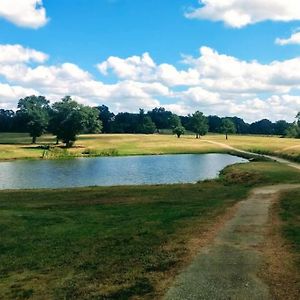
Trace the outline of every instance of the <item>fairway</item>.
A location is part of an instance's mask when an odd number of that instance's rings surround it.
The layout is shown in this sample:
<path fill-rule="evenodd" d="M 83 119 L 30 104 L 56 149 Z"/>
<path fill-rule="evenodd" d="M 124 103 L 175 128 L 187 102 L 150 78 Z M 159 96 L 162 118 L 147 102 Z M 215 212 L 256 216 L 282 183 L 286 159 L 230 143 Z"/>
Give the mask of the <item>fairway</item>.
<path fill-rule="evenodd" d="M 182 136 L 180 139 L 171 135 L 157 135 L 105 134 L 99 135 L 80 135 L 76 143 L 74 148 L 64 151 L 60 149 L 49 154 L 49 158 L 57 158 L 67 156 L 98 156 L 121 155 L 163 154 L 225 152 L 229 150 L 219 145 L 209 143 L 208 141 L 212 141 L 227 144 L 236 148 L 244 150 L 279 155 L 284 155 L 288 158 L 299 159 L 300 153 L 300 139 L 281 138 L 276 136 L 245 136 L 233 135 L 226 141 L 224 135 L 208 135 L 200 139 L 196 139 L 191 135 Z M 55 145 L 55 138 L 49 135 L 45 135 L 38 139 L 37 145 L 31 145 L 31 138 L 26 134 L 0 133 L 0 159 L 39 158 L 43 157 L 44 151 L 39 145 Z"/>

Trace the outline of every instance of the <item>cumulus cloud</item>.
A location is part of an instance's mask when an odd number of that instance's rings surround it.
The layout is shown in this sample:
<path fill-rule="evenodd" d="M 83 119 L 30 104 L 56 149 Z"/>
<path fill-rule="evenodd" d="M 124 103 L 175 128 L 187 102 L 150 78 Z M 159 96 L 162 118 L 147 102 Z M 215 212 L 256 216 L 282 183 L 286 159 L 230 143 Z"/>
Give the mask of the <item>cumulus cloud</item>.
<path fill-rule="evenodd" d="M 292 120 L 300 108 L 300 76 L 298 71 L 300 67 L 300 57 L 288 60 L 272 62 L 268 64 L 262 64 L 256 61 L 245 61 L 229 55 L 219 53 L 215 50 L 207 47 L 201 47 L 197 57 L 184 56 L 181 69 L 170 64 L 157 64 L 149 53 L 126 58 L 112 57 L 98 64 L 98 69 L 104 78 L 110 74 L 110 84 L 95 78 L 92 74 L 75 64 L 67 62 L 55 65 L 47 64 L 47 55 L 34 49 L 25 48 L 19 45 L 0 45 L 0 77 L 0 107 L 15 108 L 18 99 L 31 94 L 42 94 L 48 97 L 53 103 L 66 95 L 71 95 L 77 100 L 84 104 L 93 105 L 107 104 L 114 112 L 125 111 L 135 112 L 141 107 L 147 110 L 159 106 L 163 106 L 179 114 L 186 114 L 199 110 L 207 114 L 215 114 L 231 116 L 238 115 L 249 121 L 265 118 L 276 120 L 281 118 Z M 13 59 L 5 53 L 11 49 L 15 54 Z"/>
<path fill-rule="evenodd" d="M 25 62 L 34 62 L 41 63 L 45 62 L 48 58 L 48 55 L 42 52 L 34 50 L 35 49 L 26 48 L 20 45 L 11 45 L 7 44 L 9 45 L 0 45 L 0 64 L 11 64 Z"/>
<path fill-rule="evenodd" d="M 42 0 L 0 0 L 0 18 L 6 19 L 7 21 L 11 22 L 16 25 L 22 27 L 27 27 L 36 29 L 45 25 L 48 21 L 45 8 L 44 9 Z"/>
<path fill-rule="evenodd" d="M 184 71 L 179 71 L 172 65 L 164 63 L 165 64 L 158 65 L 154 62 L 149 53 L 145 53 L 141 56 L 134 56 L 123 59 L 118 57 L 110 57 L 105 61 L 97 65 L 98 69 L 103 75 L 107 75 L 110 71 L 120 79 L 127 79 L 141 81 L 158 81 L 163 83 L 168 86 L 189 85 L 195 85 L 199 83 L 199 74 L 195 71 L 191 69 Z"/>
<path fill-rule="evenodd" d="M 205 19 L 215 21 L 221 21 L 230 27 L 239 28 L 252 24 L 268 20 L 288 22 L 289 21 L 300 20 L 300 4 L 299 0 L 289 0 L 287 1 L 277 0 L 223 0 L 199 0 L 200 8 L 191 9 L 190 11 L 185 14 L 187 18 L 196 19 Z"/>
<path fill-rule="evenodd" d="M 282 46 L 287 45 L 300 45 L 300 31 L 296 31 L 298 32 L 293 33 L 290 37 L 285 39 L 283 38 L 277 38 L 275 42 L 277 44 Z"/>
<path fill-rule="evenodd" d="M 97 66 L 100 72 L 106 75 L 111 71 L 119 80 L 129 80 L 147 82 L 160 82 L 170 88 L 180 86 L 184 87 L 199 86 L 211 91 L 216 91 L 224 93 L 252 94 L 263 93 L 288 93 L 292 88 L 299 87 L 300 79 L 300 75 L 298 71 L 300 67 L 300 57 L 284 61 L 275 61 L 268 64 L 261 64 L 256 61 L 244 61 L 228 55 L 220 54 L 216 51 L 208 47 L 201 47 L 199 57 L 184 56 L 183 63 L 187 66 L 186 70 L 178 70 L 175 66 L 168 64 L 157 65 L 150 56 L 149 54 L 145 54 L 140 57 L 137 56 L 126 58 L 111 57 Z M 146 64 L 144 60 L 145 55 L 147 55 L 147 60 L 152 64 Z"/>

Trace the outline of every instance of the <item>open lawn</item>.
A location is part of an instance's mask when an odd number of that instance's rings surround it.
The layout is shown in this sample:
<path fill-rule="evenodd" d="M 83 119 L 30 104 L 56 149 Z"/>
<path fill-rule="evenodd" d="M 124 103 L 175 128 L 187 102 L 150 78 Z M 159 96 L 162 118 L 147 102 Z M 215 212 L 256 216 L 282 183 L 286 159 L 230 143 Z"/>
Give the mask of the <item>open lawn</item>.
<path fill-rule="evenodd" d="M 68 150 L 68 155 L 81 156 L 130 155 L 143 154 L 197 153 L 220 152 L 227 151 L 222 146 L 209 143 L 207 140 L 226 144 L 240 149 L 265 153 L 271 153 L 295 158 L 300 157 L 300 139 L 285 139 L 277 137 L 257 136 L 230 136 L 228 142 L 223 135 L 208 135 L 201 139 L 195 139 L 193 135 L 183 136 L 179 139 L 171 135 L 143 135 L 113 134 L 103 135 L 81 135 L 76 143 L 75 148 Z M 52 136 L 46 135 L 38 139 L 38 145 L 30 145 L 31 138 L 26 134 L 0 133 L 0 159 L 35 158 L 39 158 L 46 154 L 46 157 L 53 158 L 66 155 L 66 152 L 60 149 L 48 152 L 37 146 L 41 145 L 54 144 L 56 139 Z"/>
<path fill-rule="evenodd" d="M 204 232 L 210 231 L 217 218 L 238 201 L 244 198 L 253 186 L 267 184 L 300 182 L 300 172 L 278 163 L 266 162 L 255 162 L 232 166 L 226 169 L 219 180 L 203 182 L 196 184 L 176 185 L 71 189 L 65 190 L 0 191 L 0 299 L 26 299 L 32 297 L 38 299 L 159 299 L 164 293 L 177 272 L 188 262 L 195 251 L 192 241 L 199 240 Z"/>

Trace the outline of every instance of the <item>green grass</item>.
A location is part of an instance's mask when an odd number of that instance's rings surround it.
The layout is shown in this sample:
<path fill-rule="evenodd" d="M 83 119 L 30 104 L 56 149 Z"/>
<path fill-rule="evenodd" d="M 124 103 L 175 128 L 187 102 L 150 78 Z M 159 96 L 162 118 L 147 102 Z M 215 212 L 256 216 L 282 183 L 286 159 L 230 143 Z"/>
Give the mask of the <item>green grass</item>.
<path fill-rule="evenodd" d="M 0 299 L 26 299 L 30 298 L 49 299 L 156 299 L 163 294 L 168 282 L 185 263 L 190 254 L 189 241 L 200 236 L 203 231 L 208 230 L 218 216 L 235 203 L 245 197 L 252 186 L 257 184 L 300 181 L 299 171 L 276 163 L 264 162 L 237 165 L 227 168 L 219 180 L 209 181 L 196 184 L 175 185 L 97 188 L 86 188 L 62 190 L 0 191 Z M 249 184 L 249 175 L 253 181 Z"/>
<path fill-rule="evenodd" d="M 162 134 L 148 135 L 120 134 L 102 134 L 100 135 L 80 135 L 73 149 L 68 149 L 68 157 L 77 156 L 99 156 L 115 154 L 120 155 L 164 154 L 189 153 L 200 153 L 223 152 L 229 151 L 218 145 L 212 144 L 206 141 L 206 139 L 212 141 L 226 144 L 241 149 L 251 151 L 255 150 L 263 153 L 267 153 L 297 160 L 300 156 L 300 139 L 283 139 L 278 137 L 258 136 L 229 136 L 228 142 L 223 135 L 208 135 L 202 139 L 196 139 L 191 135 L 182 136 L 179 140 L 176 136 Z M 9 133 L 0 133 L 0 160 L 10 159 L 31 158 L 42 158 L 45 154 L 43 149 L 39 145 L 45 146 L 49 144 L 54 146 L 55 142 L 55 138 L 49 135 L 45 135 L 39 138 L 37 146 L 30 145 L 31 139 L 27 134 Z M 53 158 L 60 157 L 62 153 L 52 150 L 47 152 L 45 157 Z"/>
<path fill-rule="evenodd" d="M 284 193 L 280 203 L 280 215 L 283 222 L 282 233 L 283 236 L 288 242 L 290 244 L 296 258 L 296 263 L 299 275 L 300 275 L 300 189 L 285 193 Z"/>

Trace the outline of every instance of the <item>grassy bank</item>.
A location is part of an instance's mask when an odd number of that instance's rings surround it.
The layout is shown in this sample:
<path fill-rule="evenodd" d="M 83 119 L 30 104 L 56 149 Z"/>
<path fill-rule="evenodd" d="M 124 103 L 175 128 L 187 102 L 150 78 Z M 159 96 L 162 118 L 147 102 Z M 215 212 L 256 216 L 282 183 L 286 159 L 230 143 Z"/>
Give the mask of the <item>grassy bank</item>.
<path fill-rule="evenodd" d="M 61 158 L 79 156 L 97 156 L 120 155 L 162 154 L 189 153 L 201 153 L 220 152 L 229 151 L 218 145 L 212 144 L 202 139 L 195 139 L 192 135 L 183 136 L 179 139 L 171 135 L 132 135 L 128 134 L 92 135 L 81 135 L 73 148 L 66 151 L 60 148 L 53 148 L 49 151 L 42 148 L 46 145 L 55 145 L 55 140 L 54 136 L 46 135 L 38 139 L 38 146 L 30 145 L 31 139 L 27 134 L 11 134 L 0 133 L 0 159 L 41 158 Z M 223 135 L 207 135 L 205 139 L 226 144 L 240 149 L 278 155 L 288 158 L 293 158 L 298 159 L 300 155 L 300 139 L 283 139 L 278 137 L 248 136 L 230 136 L 228 142 Z"/>
<path fill-rule="evenodd" d="M 297 266 L 299 278 L 300 280 L 300 189 L 298 190 L 289 192 L 284 194 L 281 200 L 280 205 L 280 213 L 281 219 L 283 223 L 282 234 L 283 236 L 288 242 L 291 246 L 291 250 L 293 251 Z M 299 288 L 300 290 L 300 285 Z"/>
<path fill-rule="evenodd" d="M 45 299 L 49 298 L 58 299 L 157 299 L 163 294 L 169 282 L 188 260 L 192 252 L 189 241 L 199 237 L 213 225 L 217 217 L 223 214 L 225 210 L 244 198 L 254 185 L 300 181 L 299 171 L 276 163 L 266 162 L 258 162 L 233 166 L 226 169 L 219 180 L 183 185 L 98 188 L 89 188 L 62 190 L 0 191 L 0 299 L 25 299 L 32 298 Z"/>

